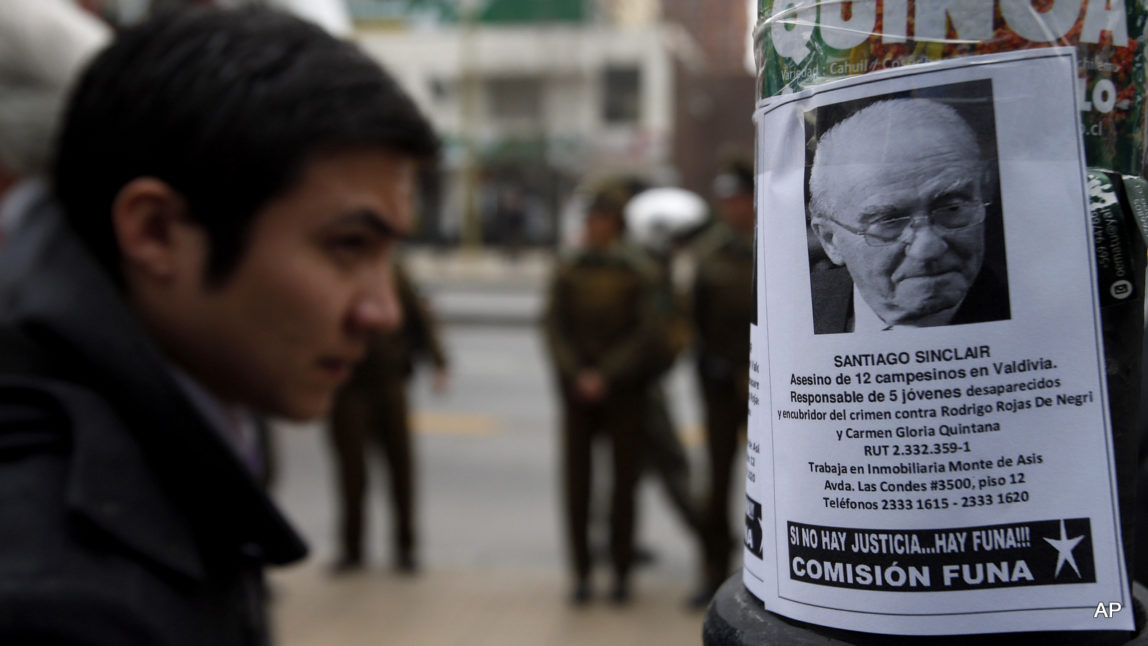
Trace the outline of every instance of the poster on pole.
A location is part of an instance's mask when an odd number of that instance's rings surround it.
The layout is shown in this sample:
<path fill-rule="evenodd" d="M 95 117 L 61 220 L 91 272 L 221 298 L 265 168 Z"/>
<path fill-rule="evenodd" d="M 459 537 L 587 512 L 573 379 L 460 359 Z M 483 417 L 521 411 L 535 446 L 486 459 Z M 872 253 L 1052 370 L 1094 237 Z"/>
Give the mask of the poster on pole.
<path fill-rule="evenodd" d="M 877 633 L 926 635 L 1051 630 L 1132 630 L 1133 621 L 1121 543 L 1098 302 L 1095 253 L 1079 113 L 1074 48 L 1054 48 L 927 64 L 876 72 L 761 101 L 757 110 L 758 320 L 753 332 L 747 474 L 746 586 L 773 612 L 811 623 Z"/>
<path fill-rule="evenodd" d="M 748 383 L 747 437 L 746 454 L 746 506 L 743 560 L 743 579 L 756 581 L 761 580 L 765 567 L 763 515 L 764 511 L 759 485 L 763 467 L 769 463 L 768 457 L 763 455 L 760 440 L 766 435 L 762 425 L 769 421 L 765 417 L 770 409 L 769 394 L 761 388 L 762 368 L 757 359 L 765 354 L 757 348 L 765 347 L 762 337 L 761 314 L 762 304 L 759 298 L 763 273 L 760 235 L 764 233 L 760 221 L 754 229 L 753 304 L 750 325 L 750 373 Z M 755 196 L 760 189 L 755 177 Z"/>

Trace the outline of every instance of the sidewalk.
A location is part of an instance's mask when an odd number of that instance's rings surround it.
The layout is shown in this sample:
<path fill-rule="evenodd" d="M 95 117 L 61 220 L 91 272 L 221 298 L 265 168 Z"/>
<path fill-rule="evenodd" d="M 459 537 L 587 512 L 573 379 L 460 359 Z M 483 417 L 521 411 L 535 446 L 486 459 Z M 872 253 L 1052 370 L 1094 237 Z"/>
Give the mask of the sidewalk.
<path fill-rule="evenodd" d="M 374 472 L 366 493 L 367 569 L 357 574 L 333 579 L 326 570 L 337 554 L 335 477 L 328 438 L 321 424 L 277 424 L 273 427 L 279 476 L 273 491 L 285 512 L 313 549 L 307 563 L 272 571 L 273 611 L 279 646 L 599 646 L 698 646 L 704 613 L 682 607 L 696 580 L 699 556 L 695 539 L 683 528 L 658 483 L 646 479 L 639 488 L 638 540 L 659 555 L 657 562 L 634 573 L 634 602 L 621 608 L 604 599 L 611 583 L 609 567 L 603 562 L 595 571 L 597 599 L 584 609 L 567 603 L 570 582 L 562 510 L 557 406 L 538 332 L 523 326 L 451 326 L 443 331 L 452 350 L 452 388 L 447 397 L 434 396 L 428 379 L 416 377 L 411 386 L 417 459 L 418 539 L 422 571 L 418 577 L 401 576 L 391 568 L 391 513 L 381 472 Z M 696 427 L 701 416 L 687 365 L 680 365 L 666 386 L 676 419 L 684 428 Z M 700 471 L 704 458 L 696 431 L 688 445 L 691 464 Z M 605 546 L 605 507 L 600 506 L 596 541 Z"/>
<path fill-rule="evenodd" d="M 680 603 L 688 591 L 681 579 L 651 573 L 640 580 L 635 600 L 628 606 L 618 607 L 601 600 L 581 608 L 565 603 L 561 595 L 566 582 L 562 572 L 553 568 L 512 570 L 491 568 L 433 569 L 411 579 L 379 567 L 358 574 L 338 579 L 329 578 L 317 562 L 274 575 L 276 631 L 281 646 L 370 646 L 381 644 L 420 646 L 647 646 L 695 646 L 700 643 L 703 612 L 684 610 Z"/>
<path fill-rule="evenodd" d="M 544 292 L 553 262 L 553 252 L 532 250 L 524 252 L 515 260 L 511 260 L 498 250 L 457 250 L 441 251 L 425 248 L 410 248 L 405 253 L 406 265 L 419 288 L 429 300 L 439 320 L 446 324 L 465 325 L 534 325 L 540 317 L 544 301 Z"/>

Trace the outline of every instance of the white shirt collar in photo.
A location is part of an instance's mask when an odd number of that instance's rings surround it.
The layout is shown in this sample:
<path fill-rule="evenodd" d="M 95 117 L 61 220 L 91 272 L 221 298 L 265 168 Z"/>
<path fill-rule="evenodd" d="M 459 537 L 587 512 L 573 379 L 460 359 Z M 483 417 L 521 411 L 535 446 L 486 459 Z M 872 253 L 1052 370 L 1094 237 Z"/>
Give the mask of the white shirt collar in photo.
<path fill-rule="evenodd" d="M 864 299 L 854 284 L 853 293 L 853 332 L 884 331 L 893 329 L 897 325 L 887 323 L 879 317 Z M 946 310 L 932 314 L 922 319 L 922 324 L 915 327 L 947 324 L 964 301 L 964 298 L 958 304 Z"/>

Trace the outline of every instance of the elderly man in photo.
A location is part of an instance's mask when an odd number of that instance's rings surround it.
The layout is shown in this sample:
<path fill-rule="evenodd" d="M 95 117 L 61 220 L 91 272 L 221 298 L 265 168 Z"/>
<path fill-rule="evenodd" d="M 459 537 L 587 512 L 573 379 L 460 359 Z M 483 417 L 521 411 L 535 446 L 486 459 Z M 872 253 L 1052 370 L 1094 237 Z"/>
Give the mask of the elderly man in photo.
<path fill-rule="evenodd" d="M 812 274 L 815 333 L 827 333 L 890 329 L 899 326 L 922 327 L 1009 319 L 1008 287 L 986 267 L 985 220 L 993 185 L 990 164 L 983 158 L 974 132 L 953 107 L 929 99 L 894 99 L 871 104 L 838 123 L 820 138 L 810 177 L 810 214 L 812 231 L 834 267 Z"/>
<path fill-rule="evenodd" d="M 324 415 L 376 332 L 396 326 L 400 316 L 390 279 L 393 245 L 410 227 L 416 165 L 438 149 L 434 131 L 394 80 L 358 49 L 301 20 L 266 10 L 199 10 L 168 14 L 123 31 L 83 72 L 65 112 L 49 194 L 29 204 L 20 237 L 0 252 L 0 644 L 223 646 L 268 644 L 262 566 L 292 562 L 306 554 L 305 545 L 260 485 L 252 428 L 258 413 L 302 420 Z"/>

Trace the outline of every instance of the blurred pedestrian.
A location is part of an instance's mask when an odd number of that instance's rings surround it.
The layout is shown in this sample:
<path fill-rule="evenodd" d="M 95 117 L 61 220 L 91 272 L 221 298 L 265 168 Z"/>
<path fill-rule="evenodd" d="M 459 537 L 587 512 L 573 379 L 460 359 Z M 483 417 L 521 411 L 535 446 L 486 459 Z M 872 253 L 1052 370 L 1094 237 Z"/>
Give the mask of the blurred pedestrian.
<path fill-rule="evenodd" d="M 642 191 L 630 200 L 625 208 L 628 236 L 650 259 L 657 273 L 656 292 L 658 323 L 654 340 L 646 354 L 647 384 L 645 409 L 642 422 L 646 469 L 659 479 L 673 508 L 688 531 L 703 546 L 701 510 L 695 497 L 690 462 L 665 396 L 665 380 L 682 352 L 689 346 L 692 333 L 687 294 L 674 283 L 684 245 L 706 220 L 707 210 L 704 200 L 692 192 L 677 188 L 662 187 Z"/>
<path fill-rule="evenodd" d="M 68 0 L 8 0 L 0 17 L 0 246 L 15 233 L 30 203 L 40 199 L 47 190 L 45 178 L 50 165 L 51 151 L 65 95 L 82 66 L 110 37 L 109 29 Z"/>
<path fill-rule="evenodd" d="M 70 87 L 78 72 L 97 50 L 106 44 L 110 36 L 109 28 L 97 18 L 76 6 L 72 0 L 4 0 L 3 10 L 0 14 L 0 77 L 7 82 L 17 81 L 33 86 L 62 89 Z"/>
<path fill-rule="evenodd" d="M 646 354 L 658 326 L 656 271 L 646 258 L 623 243 L 623 209 L 629 193 L 612 185 L 596 192 L 585 220 L 584 247 L 559 261 L 550 285 L 544 325 L 562 402 L 562 445 L 565 516 L 574 581 L 570 600 L 580 604 L 590 600 L 591 554 L 589 544 L 589 522 L 593 439 L 600 435 L 609 440 L 612 451 L 612 482 L 610 510 L 610 548 L 614 571 L 613 600 L 620 603 L 630 599 L 629 577 L 633 562 L 635 514 L 635 488 L 641 470 L 642 416 L 646 401 Z"/>
<path fill-rule="evenodd" d="M 394 270 L 395 287 L 402 314 L 402 323 L 398 329 L 377 334 L 372 337 L 366 357 L 356 368 L 349 381 L 337 394 L 329 426 L 329 436 L 335 456 L 339 482 L 339 554 L 333 566 L 334 573 L 345 573 L 363 566 L 363 505 L 368 473 L 367 451 L 369 443 L 376 442 L 388 466 L 393 532 L 394 565 L 400 572 L 413 573 L 417 570 L 415 507 L 415 471 L 407 392 L 407 386 L 418 360 L 425 358 L 434 365 L 434 388 L 439 394 L 446 391 L 448 377 L 446 356 L 430 307 L 421 297 L 401 264 L 395 263 Z"/>
<path fill-rule="evenodd" d="M 738 544 L 729 516 L 732 473 L 739 442 L 744 437 L 748 406 L 749 338 L 754 299 L 752 292 L 754 215 L 752 164 L 742 160 L 732 160 L 726 164 L 714 182 L 713 189 L 719 220 L 698 245 L 698 262 L 693 290 L 693 310 L 698 377 L 705 409 L 710 486 L 705 512 L 705 531 L 708 556 L 704 583 L 693 599 L 699 604 L 710 597 L 729 575 L 732 552 Z"/>
<path fill-rule="evenodd" d="M 693 534 L 699 535 L 701 525 L 697 503 L 694 499 L 689 460 L 666 399 L 664 382 L 680 354 L 688 346 L 690 335 L 688 317 L 672 281 L 668 257 L 652 256 L 651 262 L 656 275 L 655 301 L 658 321 L 646 355 L 645 400 L 641 429 L 643 437 L 644 468 L 659 480 L 674 510 L 685 527 Z"/>
<path fill-rule="evenodd" d="M 265 10 L 176 12 L 125 30 L 84 72 L 66 110 L 53 176 L 54 195 L 31 206 L 20 240 L 0 257 L 0 526 L 0 644 L 146 645 L 268 644 L 261 566 L 298 560 L 307 549 L 247 466 L 244 427 L 253 411 L 302 420 L 324 415 L 375 331 L 397 324 L 398 309 L 389 280 L 391 248 L 409 225 L 416 160 L 436 151 L 436 137 L 415 106 L 389 76 L 359 50 L 302 21 Z"/>
<path fill-rule="evenodd" d="M 48 190 L 45 175 L 48 170 L 51 145 L 63 94 L 56 90 L 11 83 L 0 79 L 0 249 L 15 235 L 29 209 L 29 204 L 42 199 Z"/>

